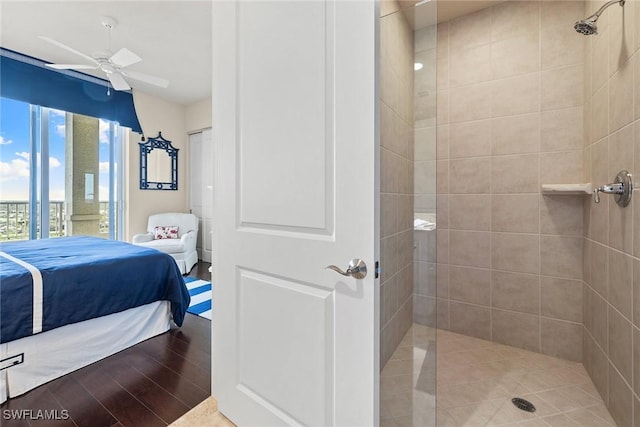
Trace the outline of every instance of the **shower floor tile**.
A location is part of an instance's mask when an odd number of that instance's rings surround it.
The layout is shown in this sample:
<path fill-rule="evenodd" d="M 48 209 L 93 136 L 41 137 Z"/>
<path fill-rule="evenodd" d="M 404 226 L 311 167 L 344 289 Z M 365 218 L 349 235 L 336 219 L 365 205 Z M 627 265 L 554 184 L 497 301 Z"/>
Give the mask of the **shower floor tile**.
<path fill-rule="evenodd" d="M 503 426 L 507 425 L 540 426 L 616 426 L 584 368 L 581 364 L 446 331 L 413 324 L 381 373 L 381 427 L 405 427 L 447 426 Z M 510 400 L 514 397 L 521 397 L 533 403 L 537 410 L 532 413 L 517 409 Z"/>

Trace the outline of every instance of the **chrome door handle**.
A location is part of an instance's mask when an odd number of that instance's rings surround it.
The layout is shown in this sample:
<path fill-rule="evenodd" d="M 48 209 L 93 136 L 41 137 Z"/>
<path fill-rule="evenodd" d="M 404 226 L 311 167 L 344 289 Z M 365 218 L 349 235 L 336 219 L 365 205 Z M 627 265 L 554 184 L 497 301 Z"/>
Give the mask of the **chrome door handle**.
<path fill-rule="evenodd" d="M 362 279 L 366 277 L 367 271 L 366 263 L 362 259 L 355 258 L 350 261 L 348 267 L 346 271 L 341 270 L 340 268 L 334 265 L 330 265 L 324 268 L 330 269 L 344 276 L 349 276 L 353 277 L 357 279 Z"/>

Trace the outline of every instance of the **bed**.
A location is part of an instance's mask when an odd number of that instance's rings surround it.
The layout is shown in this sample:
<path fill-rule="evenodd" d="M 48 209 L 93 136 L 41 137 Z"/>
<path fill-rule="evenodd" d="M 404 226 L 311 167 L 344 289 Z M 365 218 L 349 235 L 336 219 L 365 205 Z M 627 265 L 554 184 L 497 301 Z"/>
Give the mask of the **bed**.
<path fill-rule="evenodd" d="M 155 250 L 120 242 L 85 236 L 0 243 L 0 404 L 11 397 L 17 396 L 53 379 L 66 374 L 170 329 L 172 323 L 181 327 L 190 300 L 188 291 L 178 267 L 172 257 Z"/>

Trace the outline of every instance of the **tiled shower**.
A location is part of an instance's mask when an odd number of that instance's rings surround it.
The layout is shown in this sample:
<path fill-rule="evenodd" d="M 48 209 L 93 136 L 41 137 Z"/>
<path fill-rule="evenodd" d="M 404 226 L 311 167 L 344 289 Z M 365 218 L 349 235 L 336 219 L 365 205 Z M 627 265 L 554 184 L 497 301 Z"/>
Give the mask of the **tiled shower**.
<path fill-rule="evenodd" d="M 595 12 L 606 2 L 560 1 L 508 1 L 441 23 L 418 26 L 419 18 L 405 9 L 407 2 L 381 2 L 381 261 L 382 265 L 381 368 L 386 364 L 413 323 L 437 328 L 582 363 L 618 426 L 640 425 L 640 200 L 634 198 L 626 209 L 618 206 L 611 195 L 603 195 L 597 205 L 589 195 L 550 195 L 541 193 L 541 185 L 590 183 L 595 187 L 612 182 L 619 170 L 640 171 L 640 44 L 640 2 L 628 0 L 623 8 L 615 3 L 598 18 L 598 35 L 584 36 L 574 32 L 573 23 Z"/>

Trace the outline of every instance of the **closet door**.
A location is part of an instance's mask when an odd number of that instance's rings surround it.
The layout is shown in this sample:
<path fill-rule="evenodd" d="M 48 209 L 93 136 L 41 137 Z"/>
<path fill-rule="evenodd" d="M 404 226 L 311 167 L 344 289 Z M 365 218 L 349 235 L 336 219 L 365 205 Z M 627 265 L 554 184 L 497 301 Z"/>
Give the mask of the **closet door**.
<path fill-rule="evenodd" d="M 204 261 L 211 262 L 212 228 L 213 175 L 213 168 L 211 160 L 213 156 L 211 129 L 207 129 L 203 131 L 189 135 L 190 170 L 190 211 L 198 217 L 199 221 L 199 225 L 197 245 L 198 257 Z"/>

